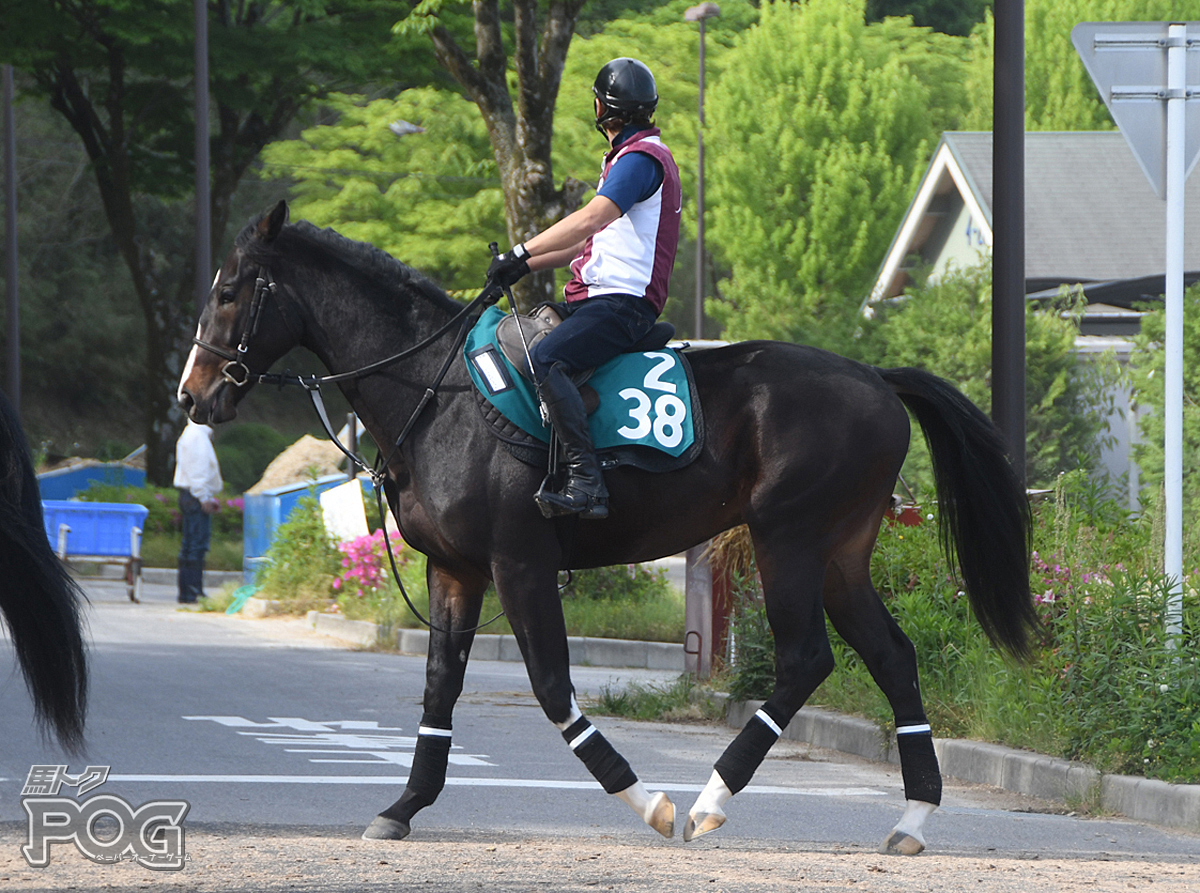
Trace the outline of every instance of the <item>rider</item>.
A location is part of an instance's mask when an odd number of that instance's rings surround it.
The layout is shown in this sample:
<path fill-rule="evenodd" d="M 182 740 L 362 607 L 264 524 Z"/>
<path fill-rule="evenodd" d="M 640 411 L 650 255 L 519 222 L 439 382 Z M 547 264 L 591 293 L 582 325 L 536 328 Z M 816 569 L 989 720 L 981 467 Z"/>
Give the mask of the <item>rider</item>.
<path fill-rule="evenodd" d="M 681 195 L 678 167 L 651 120 L 659 98 L 653 76 L 646 64 L 631 58 L 617 58 L 602 67 L 593 85 L 596 129 L 609 140 L 596 196 L 586 205 L 493 261 L 488 271 L 489 280 L 508 287 L 529 272 L 569 265 L 573 276 L 565 288 L 564 320 L 531 349 L 531 359 L 541 398 L 566 455 L 567 477 L 561 492 L 540 491 L 536 497 L 544 515 L 550 516 L 576 514 L 588 520 L 608 517 L 608 494 L 590 436 L 583 400 L 571 376 L 604 363 L 633 346 L 650 330 L 664 306 L 678 241 Z"/>

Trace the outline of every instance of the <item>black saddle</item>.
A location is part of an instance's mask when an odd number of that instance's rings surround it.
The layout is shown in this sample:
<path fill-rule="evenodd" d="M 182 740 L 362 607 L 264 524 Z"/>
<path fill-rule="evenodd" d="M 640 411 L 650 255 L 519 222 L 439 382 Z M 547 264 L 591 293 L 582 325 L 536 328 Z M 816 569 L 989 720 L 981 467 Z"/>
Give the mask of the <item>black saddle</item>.
<path fill-rule="evenodd" d="M 535 344 L 543 338 L 563 320 L 558 305 L 543 302 L 526 316 L 507 315 L 499 324 L 496 330 L 496 338 L 502 352 L 512 365 L 523 377 L 532 382 L 533 378 L 526 352 L 532 350 Z M 675 329 L 671 323 L 659 321 L 655 323 L 641 339 L 624 352 L 632 353 L 660 350 L 675 336 Z M 574 378 L 579 385 L 591 375 L 589 371 Z"/>

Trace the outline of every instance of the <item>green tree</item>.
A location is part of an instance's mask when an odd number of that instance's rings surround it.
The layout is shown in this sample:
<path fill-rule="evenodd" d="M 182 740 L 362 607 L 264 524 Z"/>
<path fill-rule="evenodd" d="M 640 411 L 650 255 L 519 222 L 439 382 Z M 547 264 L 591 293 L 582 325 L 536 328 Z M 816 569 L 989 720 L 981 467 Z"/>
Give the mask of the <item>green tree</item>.
<path fill-rule="evenodd" d="M 144 363 L 144 323 L 128 299 L 124 268 L 113 250 L 98 190 L 89 175 L 89 161 L 65 122 L 45 104 L 30 98 L 16 104 L 18 243 L 23 424 L 34 447 L 41 444 L 48 455 L 88 454 L 103 441 L 111 452 L 125 455 L 137 445 L 138 432 L 124 421 L 138 412 L 139 384 Z M 7 320 L 0 320 L 0 344 L 7 338 Z"/>
<path fill-rule="evenodd" d="M 905 16 L 911 17 L 915 25 L 929 27 L 939 32 L 960 36 L 967 36 L 977 24 L 983 21 L 992 6 L 992 0 L 866 0 L 866 17 L 869 22 L 878 21 L 890 16 L 900 17 Z"/>
<path fill-rule="evenodd" d="M 846 349 L 858 307 L 940 132 L 953 126 L 966 103 L 963 87 L 966 41 L 913 26 L 905 18 L 864 25 L 862 0 L 809 0 L 803 3 L 764 3 L 759 24 L 745 33 L 723 59 L 724 67 L 709 99 L 710 230 L 722 259 L 732 271 L 721 301 L 709 301 L 709 312 L 724 324 L 726 338 L 768 337 Z"/>
<path fill-rule="evenodd" d="M 1028 130 L 1110 130 L 1114 126 L 1101 97 L 1071 42 L 1071 31 L 1077 23 L 1092 21 L 1180 21 L 1200 19 L 1200 0 L 1025 0 L 1025 76 L 1026 126 Z M 971 110 L 965 122 L 967 129 L 990 130 L 992 126 L 994 48 L 993 44 L 994 24 L 990 11 L 987 20 L 972 34 L 972 61 L 970 79 Z"/>
<path fill-rule="evenodd" d="M 474 0 L 470 19 L 461 14 L 467 0 L 422 0 L 395 28 L 401 34 L 424 33 L 431 40 L 436 58 L 480 110 L 487 129 L 501 183 L 510 245 L 528 239 L 576 208 L 588 185 L 570 177 L 557 187 L 551 153 L 554 128 L 554 112 L 566 57 L 583 0 L 551 0 L 544 6 L 536 0 L 513 0 L 511 9 L 501 10 L 499 0 Z M 551 270 L 527 276 L 513 292 L 523 310 L 552 297 L 554 280 Z M 511 67 L 503 36 L 510 26 L 512 45 Z M 515 102 L 509 75 L 515 74 Z"/>
<path fill-rule="evenodd" d="M 293 213 L 376 245 L 440 280 L 448 288 L 469 293 L 481 287 L 487 260 L 483 247 L 505 230 L 505 208 L 499 171 L 482 114 L 473 103 L 448 90 L 421 88 L 405 91 L 393 100 L 335 95 L 323 105 L 331 120 L 304 130 L 299 139 L 273 143 L 264 153 L 266 175 L 292 179 Z M 698 41 L 695 26 L 684 21 L 681 2 L 674 0 L 658 9 L 606 23 L 588 38 L 576 37 L 564 66 L 556 111 L 552 159 L 553 169 L 592 188 L 598 174 L 605 140 L 594 130 L 591 85 L 600 66 L 622 54 L 652 60 L 661 95 L 657 120 L 680 165 L 685 196 L 695 196 Z M 735 33 L 751 24 L 758 12 L 745 0 L 726 4 L 708 39 L 709 74 L 719 71 L 719 58 Z M 409 121 L 425 130 L 397 139 L 387 128 L 395 120 Z M 695 232 L 695 204 L 685 197 L 684 225 Z"/>
<path fill-rule="evenodd" d="M 194 320 L 194 261 L 185 221 L 192 217 L 189 199 L 193 180 L 192 3 L 182 0 L 46 0 L 6 5 L 0 17 L 0 55 L 33 77 L 34 88 L 73 128 L 88 155 L 115 247 L 129 272 L 129 282 L 145 322 L 146 359 L 144 405 L 148 471 L 152 480 L 166 484 L 179 419 L 173 396 Z M 266 142 L 277 138 L 307 103 L 347 84 L 399 78 L 402 61 L 389 27 L 407 5 L 389 0 L 263 0 L 234 3 L 209 1 L 213 245 L 222 246 L 234 191 Z M 421 55 L 402 57 L 410 75 L 428 76 L 409 61 Z"/>
<path fill-rule="evenodd" d="M 331 226 L 346 236 L 371 243 L 440 281 L 448 289 L 466 292 L 481 287 L 486 266 L 480 249 L 504 229 L 504 201 L 484 122 L 475 105 L 454 92 L 427 87 L 405 90 L 394 99 L 367 100 L 360 96 L 334 95 L 324 105 L 337 116 L 333 122 L 304 129 L 299 139 L 272 143 L 263 153 L 265 175 L 292 178 L 293 214 L 321 225 Z M 399 137 L 389 127 L 400 120 L 425 129 Z"/>
<path fill-rule="evenodd" d="M 1165 314 L 1161 306 L 1144 316 L 1129 364 L 1134 400 L 1138 406 L 1141 441 L 1134 445 L 1134 454 L 1149 494 L 1157 496 L 1164 479 L 1165 396 L 1164 392 L 1165 376 Z M 1185 512 L 1192 518 L 1200 508 L 1200 490 L 1195 483 L 1200 473 L 1200 285 L 1193 285 L 1184 294 L 1183 371 L 1183 471 Z M 1190 547 L 1196 546 L 1197 532 L 1194 524 L 1187 533 Z"/>
<path fill-rule="evenodd" d="M 1026 381 L 1027 409 L 1026 476 L 1031 486 L 1049 485 L 1060 472 L 1095 466 L 1106 391 L 1116 373 L 1113 366 L 1103 361 L 1080 362 L 1074 351 L 1081 300 L 1066 293 L 1058 303 L 1040 308 L 1026 305 Z M 902 303 L 883 306 L 863 327 L 863 349 L 879 367 L 916 366 L 954 381 L 983 412 L 991 412 L 991 266 L 986 260 L 973 268 L 951 270 L 936 282 L 914 289 Z M 910 485 L 932 491 L 927 450 L 922 440 L 915 436 L 903 474 Z"/>

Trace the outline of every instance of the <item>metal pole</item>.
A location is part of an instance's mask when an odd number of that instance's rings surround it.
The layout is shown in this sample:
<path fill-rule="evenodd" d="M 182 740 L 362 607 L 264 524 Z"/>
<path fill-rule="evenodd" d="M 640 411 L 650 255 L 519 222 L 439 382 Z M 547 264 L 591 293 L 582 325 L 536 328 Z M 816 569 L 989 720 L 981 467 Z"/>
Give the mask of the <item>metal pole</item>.
<path fill-rule="evenodd" d="M 1025 479 L 1025 290 L 1024 173 L 1025 101 L 1024 72 L 1024 0 L 997 0 L 995 7 L 993 170 L 993 276 L 992 417 L 1006 438 L 1010 459 L 1022 483 Z"/>
<path fill-rule="evenodd" d="M 209 96 L 207 0 L 193 0 L 194 12 L 194 70 L 195 92 L 194 112 L 195 200 L 196 229 L 195 238 L 195 299 L 198 313 L 205 306 L 210 288 L 209 275 L 212 271 L 209 136 Z"/>
<path fill-rule="evenodd" d="M 1182 449 L 1183 374 L 1183 291 L 1185 146 L 1186 24 L 1172 23 L 1168 29 L 1167 72 L 1165 279 L 1165 433 L 1164 453 L 1165 519 L 1164 572 L 1169 582 L 1166 618 L 1167 637 L 1173 644 L 1182 632 Z"/>
<path fill-rule="evenodd" d="M 7 374 L 6 391 L 15 411 L 19 413 L 21 400 L 18 268 L 17 197 L 17 180 L 13 66 L 6 64 L 3 68 L 3 84 L 5 159 L 5 251 L 7 306 Z"/>
<path fill-rule="evenodd" d="M 704 159 L 704 133 L 705 55 L 705 21 L 702 17 L 699 21 L 699 94 L 698 118 L 699 124 L 698 134 L 697 235 L 696 258 L 696 287 L 694 317 L 694 338 L 699 339 L 703 338 L 703 318 L 705 255 Z"/>

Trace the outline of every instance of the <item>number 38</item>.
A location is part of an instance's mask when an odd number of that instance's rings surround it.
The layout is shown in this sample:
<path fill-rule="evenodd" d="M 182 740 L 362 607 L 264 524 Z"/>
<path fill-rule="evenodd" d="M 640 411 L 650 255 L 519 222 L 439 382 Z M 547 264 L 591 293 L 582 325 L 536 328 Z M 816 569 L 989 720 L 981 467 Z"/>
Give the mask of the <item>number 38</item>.
<path fill-rule="evenodd" d="M 643 439 L 652 432 L 656 441 L 665 448 L 674 448 L 682 442 L 687 411 L 685 404 L 676 394 L 677 389 L 674 383 L 662 380 L 661 376 L 675 366 L 676 360 L 672 354 L 652 352 L 644 356 L 660 361 L 644 376 L 643 389 L 631 387 L 620 390 L 619 397 L 635 404 L 627 410 L 633 425 L 620 427 L 616 433 L 630 440 Z M 664 392 L 652 400 L 645 390 Z"/>

